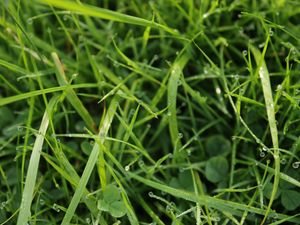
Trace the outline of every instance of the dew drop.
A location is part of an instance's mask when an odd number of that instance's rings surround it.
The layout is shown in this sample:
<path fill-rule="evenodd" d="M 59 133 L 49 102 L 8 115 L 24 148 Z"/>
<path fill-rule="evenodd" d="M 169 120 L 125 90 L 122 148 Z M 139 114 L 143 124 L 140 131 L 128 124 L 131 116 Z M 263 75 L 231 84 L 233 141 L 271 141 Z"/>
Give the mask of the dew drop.
<path fill-rule="evenodd" d="M 179 139 L 183 138 L 183 134 L 182 133 L 178 133 L 178 137 Z"/>
<path fill-rule="evenodd" d="M 154 55 L 153 57 L 153 61 L 155 61 L 160 57 L 158 55 Z"/>
<path fill-rule="evenodd" d="M 220 221 L 220 217 L 215 217 L 215 221 L 218 222 Z"/>
<path fill-rule="evenodd" d="M 166 208 L 167 213 L 168 212 L 172 212 L 174 210 L 169 206 L 171 205 L 167 205 Z"/>
<path fill-rule="evenodd" d="M 130 170 L 130 166 L 128 165 L 126 166 L 125 167 L 125 171 L 129 171 Z"/>
<path fill-rule="evenodd" d="M 154 195 L 153 192 L 149 192 L 148 194 L 150 198 L 151 196 L 151 198 L 155 196 Z"/>
<path fill-rule="evenodd" d="M 263 151 L 267 151 L 268 149 L 265 147 L 262 148 Z"/>
<path fill-rule="evenodd" d="M 248 52 L 247 50 L 243 50 L 242 53 L 244 56 L 247 56 Z"/>
<path fill-rule="evenodd" d="M 54 203 L 52 207 L 52 210 L 53 208 L 56 212 L 60 212 L 59 206 L 55 203 Z"/>
<path fill-rule="evenodd" d="M 262 44 L 258 44 L 260 45 L 257 47 L 262 48 L 265 46 L 265 43 L 260 43 Z"/>
<path fill-rule="evenodd" d="M 40 205 L 44 205 L 45 204 L 45 200 L 44 199 L 40 199 L 40 201 L 39 199 Z"/>
<path fill-rule="evenodd" d="M 283 157 L 280 161 L 280 163 L 284 165 L 285 163 L 286 165 L 286 159 L 284 158 Z"/>
<path fill-rule="evenodd" d="M 295 169 L 299 168 L 299 166 L 300 162 L 294 162 L 292 165 L 293 168 Z"/>
<path fill-rule="evenodd" d="M 4 209 L 7 204 L 7 202 L 5 201 L 3 202 L 1 202 L 0 209 Z"/>
<path fill-rule="evenodd" d="M 260 152 L 260 157 L 265 157 L 265 153 L 264 152 Z"/>
<path fill-rule="evenodd" d="M 221 93 L 221 90 L 218 86 L 216 89 L 217 90 L 215 90 L 218 95 L 222 94 Z"/>
<path fill-rule="evenodd" d="M 282 85 L 278 85 L 276 91 L 281 91 L 282 89 Z"/>
<path fill-rule="evenodd" d="M 86 220 L 85 218 L 86 223 L 90 224 L 91 223 L 91 219 L 87 217 Z"/>
<path fill-rule="evenodd" d="M 96 143 L 93 141 L 91 141 L 88 143 L 92 146 Z"/>

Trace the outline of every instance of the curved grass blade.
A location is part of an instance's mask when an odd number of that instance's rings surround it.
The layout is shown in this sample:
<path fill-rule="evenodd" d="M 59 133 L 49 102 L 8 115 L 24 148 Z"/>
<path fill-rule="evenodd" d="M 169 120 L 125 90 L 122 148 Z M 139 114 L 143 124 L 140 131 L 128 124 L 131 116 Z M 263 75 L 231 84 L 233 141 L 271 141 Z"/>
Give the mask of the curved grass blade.
<path fill-rule="evenodd" d="M 0 106 L 6 105 L 9 104 L 26 99 L 31 97 L 40 95 L 54 92 L 63 91 L 69 88 L 75 89 L 80 88 L 98 88 L 99 86 L 99 84 L 89 83 L 85 83 L 87 84 L 80 84 L 72 85 L 57 87 L 50 88 L 39 90 L 29 92 L 13 96 L 0 99 Z"/>
<path fill-rule="evenodd" d="M 172 34 L 177 34 L 177 31 L 166 26 L 162 25 L 158 23 L 137 17 L 131 16 L 110 10 L 84 4 L 79 4 L 72 1 L 50 0 L 40 0 L 40 2 L 48 4 L 52 6 L 60 8 L 71 11 L 78 12 L 84 15 L 97 17 L 103 19 L 119 22 L 132 24 L 142 26 L 147 26 L 164 30 L 165 31 Z"/>

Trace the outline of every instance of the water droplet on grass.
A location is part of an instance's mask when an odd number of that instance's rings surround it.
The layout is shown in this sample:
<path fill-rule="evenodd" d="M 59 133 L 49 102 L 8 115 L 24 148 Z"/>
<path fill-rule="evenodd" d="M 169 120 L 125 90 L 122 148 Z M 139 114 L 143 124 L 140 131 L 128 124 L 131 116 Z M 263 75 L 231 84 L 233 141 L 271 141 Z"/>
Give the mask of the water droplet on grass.
<path fill-rule="evenodd" d="M 55 203 L 54 203 L 52 207 L 52 210 L 53 208 L 56 212 L 60 212 L 59 206 Z"/>
<path fill-rule="evenodd" d="M 179 139 L 183 138 L 183 134 L 182 133 L 178 133 L 178 137 Z"/>
<path fill-rule="evenodd" d="M 264 152 L 260 152 L 260 157 L 265 157 L 265 153 Z"/>
<path fill-rule="evenodd" d="M 154 195 L 153 192 L 149 192 L 148 194 L 150 198 L 151 196 L 151 198 L 155 196 Z"/>
<path fill-rule="evenodd" d="M 284 158 L 283 157 L 280 161 L 280 163 L 284 165 L 285 163 L 286 165 L 286 159 Z"/>
<path fill-rule="evenodd" d="M 293 168 L 295 169 L 299 168 L 299 166 L 300 162 L 294 162 L 292 165 Z"/>
<path fill-rule="evenodd" d="M 44 205 L 45 204 L 45 200 L 44 199 L 40 199 L 40 201 L 39 199 L 40 205 Z"/>
<path fill-rule="evenodd" d="M 125 171 L 129 171 L 130 170 L 130 166 L 128 165 L 126 166 L 125 167 Z"/>
<path fill-rule="evenodd" d="M 265 43 L 260 43 L 262 44 L 258 44 L 260 45 L 257 47 L 262 48 L 265 46 Z"/>
<path fill-rule="evenodd" d="M 86 223 L 90 224 L 91 223 L 91 219 L 89 218 L 87 218 L 85 219 Z"/>
<path fill-rule="evenodd" d="M 7 203 L 6 201 L 2 202 L 1 201 L 0 209 L 4 209 L 6 207 Z"/>
<path fill-rule="evenodd" d="M 247 50 L 243 50 L 242 53 L 244 56 L 247 56 L 248 52 Z"/>

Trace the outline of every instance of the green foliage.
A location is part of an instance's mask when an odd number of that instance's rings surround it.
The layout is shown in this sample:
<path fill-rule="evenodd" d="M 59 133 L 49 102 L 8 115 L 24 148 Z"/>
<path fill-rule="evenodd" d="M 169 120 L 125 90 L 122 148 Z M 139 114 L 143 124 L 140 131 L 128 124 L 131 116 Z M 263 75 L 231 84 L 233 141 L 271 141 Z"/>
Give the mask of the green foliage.
<path fill-rule="evenodd" d="M 52 0 L 10 1 L 2 0 L 0 4 L 0 181 L 0 224 L 135 224 L 180 224 L 299 224 L 300 150 L 299 90 L 300 86 L 300 48 L 299 1 L 279 1 L 215 0 L 192 1 L 162 0 L 150 1 L 136 0 L 100 1 Z"/>
<path fill-rule="evenodd" d="M 300 206 L 300 193 L 298 191 L 292 190 L 283 190 L 281 196 L 281 200 L 282 204 L 286 209 L 291 211 L 296 209 L 296 208 Z"/>
<path fill-rule="evenodd" d="M 205 172 L 206 178 L 210 181 L 214 183 L 217 183 L 225 180 L 228 178 L 228 174 L 229 168 L 228 162 L 225 157 L 219 156 L 215 156 L 217 157 L 213 157 L 208 160 L 205 167 Z"/>
<path fill-rule="evenodd" d="M 118 188 L 114 185 L 111 184 L 106 187 L 102 194 L 102 198 L 99 200 L 98 201 L 98 209 L 102 211 L 108 212 L 114 217 L 121 217 L 125 215 L 126 213 L 126 208 L 121 198 L 120 192 Z"/>
<path fill-rule="evenodd" d="M 230 141 L 225 138 L 224 136 L 219 135 L 215 135 L 208 138 L 207 137 L 205 149 L 208 155 L 208 156 L 212 157 L 214 156 L 223 155 L 225 156 L 229 154 L 231 150 L 231 145 Z"/>

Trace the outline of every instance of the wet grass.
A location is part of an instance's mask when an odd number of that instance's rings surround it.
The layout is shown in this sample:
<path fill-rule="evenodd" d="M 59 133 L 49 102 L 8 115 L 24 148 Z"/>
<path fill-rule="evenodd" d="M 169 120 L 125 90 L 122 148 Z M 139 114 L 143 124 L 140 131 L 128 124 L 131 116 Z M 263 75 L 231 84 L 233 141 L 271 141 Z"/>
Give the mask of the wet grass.
<path fill-rule="evenodd" d="M 296 1 L 173 1 L 74 1 L 42 0 L 33 2 L 19 1 L 4 1 L 0 2 L 0 127 L 0 187 L 0 224 L 160 224 L 299 224 L 300 220 L 298 213 L 300 206 L 299 146 L 300 122 L 299 118 L 300 86 L 299 82 L 300 4 Z"/>

